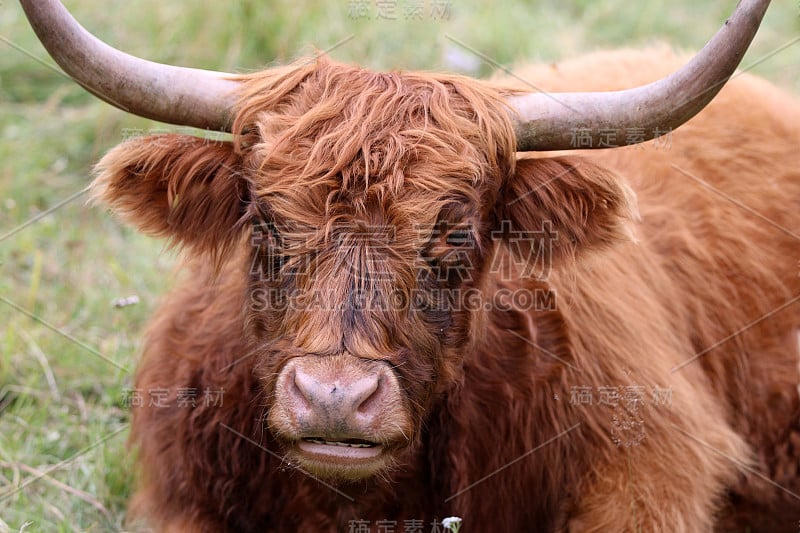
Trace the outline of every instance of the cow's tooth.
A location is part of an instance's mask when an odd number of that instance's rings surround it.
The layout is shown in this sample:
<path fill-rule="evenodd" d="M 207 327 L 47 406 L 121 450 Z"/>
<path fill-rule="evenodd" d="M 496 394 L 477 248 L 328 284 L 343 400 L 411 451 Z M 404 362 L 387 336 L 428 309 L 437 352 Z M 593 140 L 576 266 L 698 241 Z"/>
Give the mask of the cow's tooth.
<path fill-rule="evenodd" d="M 324 439 L 307 437 L 302 440 L 312 443 L 317 444 L 321 444 L 331 446 L 349 447 L 356 448 L 370 448 L 376 446 L 376 444 L 368 443 L 351 442 L 341 441 L 329 441 Z"/>

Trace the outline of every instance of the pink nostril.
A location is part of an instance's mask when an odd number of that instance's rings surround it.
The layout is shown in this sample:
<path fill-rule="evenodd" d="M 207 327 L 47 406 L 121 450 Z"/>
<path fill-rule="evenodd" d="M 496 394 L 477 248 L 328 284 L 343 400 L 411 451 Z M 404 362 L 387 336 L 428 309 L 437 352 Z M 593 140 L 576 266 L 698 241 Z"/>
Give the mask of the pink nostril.
<path fill-rule="evenodd" d="M 314 403 L 315 391 L 317 388 L 313 378 L 309 375 L 304 373 L 299 369 L 295 369 L 293 378 L 290 383 L 289 387 L 294 396 L 298 397 L 307 408 L 312 409 Z"/>
<path fill-rule="evenodd" d="M 383 381 L 379 373 L 370 373 L 355 377 L 347 374 L 332 377 L 328 379 L 321 379 L 298 365 L 293 370 L 293 377 L 289 376 L 287 387 L 290 396 L 294 398 L 295 406 L 304 408 L 330 419 L 345 420 L 356 414 L 370 417 L 379 414 L 380 408 L 381 385 Z"/>
<path fill-rule="evenodd" d="M 380 393 L 379 389 L 381 381 L 379 375 L 371 375 L 354 382 L 351 388 L 352 392 L 351 396 L 354 409 L 358 413 L 366 415 L 371 415 L 378 414 L 371 412 L 376 404 Z"/>

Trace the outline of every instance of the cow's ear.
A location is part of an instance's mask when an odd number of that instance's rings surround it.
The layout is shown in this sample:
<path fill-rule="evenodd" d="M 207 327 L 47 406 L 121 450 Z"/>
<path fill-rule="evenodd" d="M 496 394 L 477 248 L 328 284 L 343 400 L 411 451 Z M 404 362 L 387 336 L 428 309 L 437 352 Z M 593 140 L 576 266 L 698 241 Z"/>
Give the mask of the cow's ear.
<path fill-rule="evenodd" d="M 130 140 L 112 149 L 96 166 L 97 177 L 93 185 L 93 197 L 105 203 L 125 221 L 147 234 L 169 238 L 173 243 L 218 257 L 236 243 L 241 231 L 241 220 L 248 202 L 248 186 L 241 174 L 241 159 L 231 142 L 213 141 L 186 135 L 166 134 L 141 137 Z"/>
<path fill-rule="evenodd" d="M 523 254 L 522 259 L 533 257 L 546 261 L 548 265 L 557 266 L 565 261 L 574 260 L 578 254 L 606 247 L 624 240 L 634 240 L 632 228 L 634 220 L 638 218 L 634 192 L 621 178 L 610 171 L 578 157 L 554 157 L 535 159 L 521 159 L 517 161 L 515 173 L 505 185 L 496 208 L 498 233 L 509 245 L 510 250 Z"/>

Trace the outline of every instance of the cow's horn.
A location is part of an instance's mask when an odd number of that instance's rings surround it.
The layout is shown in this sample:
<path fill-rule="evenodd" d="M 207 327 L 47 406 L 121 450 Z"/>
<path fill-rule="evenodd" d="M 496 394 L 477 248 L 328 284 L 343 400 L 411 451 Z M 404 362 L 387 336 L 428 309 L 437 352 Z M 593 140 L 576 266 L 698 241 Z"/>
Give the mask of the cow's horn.
<path fill-rule="evenodd" d="M 232 119 L 231 111 L 236 99 L 234 93 L 237 83 L 228 79 L 232 75 L 211 71 L 179 67 L 151 62 L 126 54 L 107 45 L 86 31 L 57 0 L 19 0 L 37 36 L 54 60 L 78 83 L 94 95 L 123 110 L 144 117 L 173 124 L 218 130 L 230 131 Z"/>
<path fill-rule="evenodd" d="M 667 77 L 647 85 L 627 90 L 607 92 L 559 93 L 536 93 L 507 97 L 511 107 L 518 151 L 539 151 L 618 146 L 646 141 L 668 132 L 686 122 L 710 102 L 734 72 L 757 30 L 770 0 L 741 0 L 732 15 L 718 32 L 690 62 Z"/>

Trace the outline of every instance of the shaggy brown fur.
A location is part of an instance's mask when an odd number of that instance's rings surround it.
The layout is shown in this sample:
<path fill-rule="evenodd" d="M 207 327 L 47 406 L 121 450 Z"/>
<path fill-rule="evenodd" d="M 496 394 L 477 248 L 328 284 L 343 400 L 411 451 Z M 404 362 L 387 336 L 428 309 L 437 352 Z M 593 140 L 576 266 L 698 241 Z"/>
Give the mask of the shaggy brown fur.
<path fill-rule="evenodd" d="M 135 387 L 171 391 L 165 406 L 134 407 L 132 436 L 141 472 L 131 514 L 163 531 L 347 531 L 351 520 L 364 519 L 376 530 L 378 520 L 425 520 L 460 515 L 467 531 L 745 531 L 796 531 L 800 513 L 800 414 L 798 361 L 800 226 L 800 104 L 764 82 L 744 74 L 735 77 L 708 108 L 664 142 L 575 155 L 515 155 L 513 134 L 502 100 L 514 80 L 498 80 L 498 86 L 454 76 L 405 73 L 374 73 L 322 59 L 245 77 L 234 142 L 212 144 L 175 134 L 132 140 L 114 149 L 99 163 L 95 194 L 138 228 L 187 246 L 187 278 L 166 300 L 150 327 Z M 293 421 L 269 418 L 277 376 L 289 358 L 343 355 L 390 363 L 404 394 L 400 432 L 377 431 L 393 444 L 390 467 L 367 479 L 336 483 L 338 493 L 282 461 L 286 443 L 276 436 Z M 602 53 L 562 65 L 521 69 L 520 76 L 548 90 L 617 89 L 652 81 L 682 64 L 668 51 Z M 522 289 L 555 292 L 555 308 L 524 309 L 500 296 Z M 519 265 L 532 253 L 549 266 L 538 278 L 501 276 L 495 264 Z M 224 390 L 223 405 L 180 406 L 178 395 L 183 389 Z M 546 221 L 557 234 L 548 244 L 514 239 L 514 230 L 540 231 Z M 322 305 L 285 305 L 284 295 L 323 294 Z M 478 305 L 456 306 L 468 291 L 479 296 Z M 650 397 L 655 390 L 671 390 L 669 404 Z M 402 306 L 387 306 L 388 294 L 407 296 Z M 576 400 L 578 390 L 593 392 L 593 403 Z M 350 306 L 355 293 L 365 301 Z"/>

